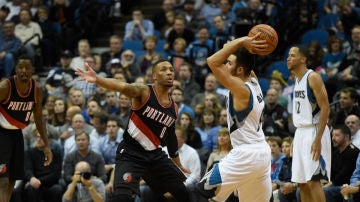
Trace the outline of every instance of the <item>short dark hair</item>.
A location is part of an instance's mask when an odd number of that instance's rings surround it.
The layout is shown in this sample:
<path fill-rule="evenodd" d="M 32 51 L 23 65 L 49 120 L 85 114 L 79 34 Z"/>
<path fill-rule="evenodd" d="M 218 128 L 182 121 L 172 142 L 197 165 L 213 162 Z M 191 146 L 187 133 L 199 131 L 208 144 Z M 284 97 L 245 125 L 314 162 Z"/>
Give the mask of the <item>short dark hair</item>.
<path fill-rule="evenodd" d="M 165 62 L 169 62 L 170 63 L 168 60 L 161 58 L 159 60 L 155 62 L 152 66 L 152 71 L 153 73 L 155 68 L 156 68 L 159 63 Z"/>
<path fill-rule="evenodd" d="M 109 118 L 109 116 L 107 112 L 103 111 L 98 111 L 100 112 L 94 112 L 93 117 L 94 118 L 99 118 L 101 124 L 106 124 Z"/>
<path fill-rule="evenodd" d="M 344 124 L 337 124 L 339 125 L 335 125 L 333 128 L 333 130 L 340 130 L 342 134 L 347 135 L 350 137 L 351 135 L 351 130 Z"/>
<path fill-rule="evenodd" d="M 89 142 L 90 142 L 90 137 L 88 133 L 87 133 L 83 130 L 81 131 L 80 131 L 76 133 L 75 132 L 75 137 L 74 135 L 75 141 L 77 137 L 81 135 L 85 134 Z"/>
<path fill-rule="evenodd" d="M 240 48 L 242 49 L 236 51 L 234 54 L 236 57 L 236 67 L 240 67 L 240 66 L 244 68 L 245 72 L 246 75 L 250 75 L 251 71 L 254 69 L 255 57 L 254 55 L 250 53 L 247 49 L 243 48 Z"/>

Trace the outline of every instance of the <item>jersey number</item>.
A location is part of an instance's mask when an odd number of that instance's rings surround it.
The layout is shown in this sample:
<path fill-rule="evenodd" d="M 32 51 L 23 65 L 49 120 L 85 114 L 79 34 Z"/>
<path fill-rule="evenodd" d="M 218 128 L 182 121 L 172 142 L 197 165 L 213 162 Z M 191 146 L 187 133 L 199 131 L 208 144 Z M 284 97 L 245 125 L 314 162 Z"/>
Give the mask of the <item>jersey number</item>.
<path fill-rule="evenodd" d="M 295 106 L 297 114 L 298 113 L 299 115 L 300 111 L 300 103 L 301 102 L 297 101 Z"/>
<path fill-rule="evenodd" d="M 28 112 L 27 112 L 25 120 L 25 122 L 29 121 L 30 117 L 31 117 L 32 111 Z"/>

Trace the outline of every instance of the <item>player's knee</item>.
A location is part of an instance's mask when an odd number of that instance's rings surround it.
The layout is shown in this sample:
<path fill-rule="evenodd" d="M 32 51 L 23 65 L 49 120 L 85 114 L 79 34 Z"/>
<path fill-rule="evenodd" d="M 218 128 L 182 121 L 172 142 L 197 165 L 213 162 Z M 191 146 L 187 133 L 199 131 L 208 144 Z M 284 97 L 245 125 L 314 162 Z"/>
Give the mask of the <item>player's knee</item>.
<path fill-rule="evenodd" d="M 116 190 L 110 195 L 109 196 L 106 200 L 108 202 L 119 202 L 117 201 L 126 202 L 134 202 L 136 196 L 137 195 L 130 190 L 126 189 L 119 189 L 117 190 Z"/>
<path fill-rule="evenodd" d="M 10 184 L 9 178 L 3 177 L 4 178 L 0 178 L 0 190 L 7 190 Z"/>

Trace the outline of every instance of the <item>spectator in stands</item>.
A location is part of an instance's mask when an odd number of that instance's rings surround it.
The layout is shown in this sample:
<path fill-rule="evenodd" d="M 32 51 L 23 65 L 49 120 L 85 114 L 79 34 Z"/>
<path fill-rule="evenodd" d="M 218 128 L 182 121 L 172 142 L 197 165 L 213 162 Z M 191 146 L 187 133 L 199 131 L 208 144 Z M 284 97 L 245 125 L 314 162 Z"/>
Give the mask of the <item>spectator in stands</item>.
<path fill-rule="evenodd" d="M 210 71 L 209 67 L 208 67 L 206 59 L 211 55 L 217 50 L 216 44 L 214 42 L 210 37 L 208 28 L 204 27 L 202 27 L 198 30 L 197 35 L 197 40 L 194 41 L 190 43 L 187 47 L 186 51 L 186 55 L 189 59 L 191 64 L 193 65 L 194 71 L 194 76 L 196 81 L 201 85 L 204 81 L 206 76 Z"/>
<path fill-rule="evenodd" d="M 278 136 L 272 136 L 268 137 L 267 141 L 271 149 L 271 156 L 272 154 L 271 163 L 271 176 L 273 191 L 277 188 L 277 184 L 274 182 L 278 181 L 279 172 L 280 172 L 282 165 L 283 161 L 282 160 L 285 156 L 285 154 L 281 152 L 282 144 L 282 139 Z"/>
<path fill-rule="evenodd" d="M 153 14 L 152 19 L 153 24 L 154 22 L 154 26 L 155 30 L 160 31 L 164 29 L 164 27 L 166 27 L 168 22 L 167 21 L 167 16 L 166 16 L 169 11 L 173 11 L 174 5 L 174 1 L 172 0 L 163 0 L 162 3 L 161 8 Z"/>
<path fill-rule="evenodd" d="M 339 80 L 341 84 L 345 84 L 343 86 L 353 87 L 358 88 L 360 87 L 360 46 L 359 46 L 355 48 L 355 51 L 352 59 L 348 60 L 347 60 L 340 65 L 344 68 L 339 74 Z"/>
<path fill-rule="evenodd" d="M 141 74 L 145 74 L 146 70 L 150 67 L 151 67 L 154 59 L 154 57 L 161 58 L 163 57 L 155 50 L 158 40 L 156 36 L 152 35 L 145 37 L 143 44 L 144 44 L 144 48 L 146 52 L 144 54 L 137 56 L 136 62 L 137 64 L 136 65 L 140 70 Z"/>
<path fill-rule="evenodd" d="M 234 13 L 231 12 L 231 6 L 232 8 L 231 1 L 227 0 L 220 0 L 220 4 L 219 2 L 220 7 L 220 11 L 221 11 L 220 15 L 224 21 L 226 25 L 226 26 L 230 26 L 235 21 L 235 17 Z"/>
<path fill-rule="evenodd" d="M 57 126 L 61 126 L 65 124 L 66 120 L 66 113 L 67 109 L 66 100 L 63 98 L 56 98 L 55 102 L 54 111 L 54 116 L 52 120 L 52 125 Z"/>
<path fill-rule="evenodd" d="M 186 143 L 190 146 L 196 149 L 201 149 L 203 145 L 202 144 L 201 138 L 199 133 L 195 130 L 195 124 L 194 119 L 189 113 L 185 112 L 179 116 L 175 124 L 185 129 L 186 131 L 187 136 L 187 140 Z"/>
<path fill-rule="evenodd" d="M 351 35 L 351 40 L 352 42 L 350 50 L 347 53 L 347 59 L 350 59 L 354 57 L 355 51 L 360 45 L 360 25 L 356 25 L 352 28 Z"/>
<path fill-rule="evenodd" d="M 110 173 L 114 167 L 117 147 L 119 145 L 123 138 L 122 136 L 123 132 L 122 128 L 121 128 L 119 120 L 114 116 L 110 116 L 106 124 L 106 135 L 99 138 L 97 142 L 97 149 L 104 159 L 105 163 L 105 167 L 106 173 Z"/>
<path fill-rule="evenodd" d="M 107 179 L 105 168 L 105 163 L 103 157 L 90 148 L 90 136 L 86 133 L 83 131 L 81 131 L 75 135 L 75 139 L 78 149 L 67 154 L 65 156 L 63 168 L 64 174 L 63 172 L 64 179 L 67 184 L 71 182 L 72 176 L 74 172 L 76 164 L 81 161 L 85 161 L 88 162 L 91 168 L 92 174 L 100 179 L 105 183 Z"/>
<path fill-rule="evenodd" d="M 61 146 L 57 144 L 59 143 L 57 141 L 60 135 L 58 128 L 49 123 L 48 122 L 48 113 L 47 111 L 44 107 L 42 110 L 42 117 L 45 124 L 46 122 L 46 128 L 49 138 L 53 141 L 50 141 L 50 147 L 53 149 L 58 150 L 62 157 L 63 156 L 63 152 Z M 31 120 L 27 127 L 26 127 L 22 130 L 24 138 L 24 151 L 25 151 L 35 146 L 36 138 L 34 134 L 33 126 L 35 125 L 34 121 L 33 120 L 33 115 L 31 115 L 30 120 Z"/>
<path fill-rule="evenodd" d="M 107 124 L 109 117 L 109 115 L 104 111 L 98 111 L 93 113 L 92 122 L 92 124 L 94 128 L 90 134 L 90 137 L 96 137 L 96 139 L 98 139 L 107 135 Z M 100 110 L 100 105 L 99 108 Z"/>
<path fill-rule="evenodd" d="M 226 42 L 230 40 L 231 38 L 229 30 L 229 26 L 231 25 L 226 24 L 226 23 L 222 16 L 219 15 L 214 17 L 213 22 L 211 25 L 210 33 L 211 37 L 215 43 L 215 46 L 219 48 L 222 48 Z M 226 1 L 228 0 L 224 0 Z"/>
<path fill-rule="evenodd" d="M 350 185 L 346 184 L 341 187 L 341 194 L 344 196 L 348 196 L 350 200 L 348 201 L 353 202 L 355 202 L 360 201 L 360 187 L 359 189 L 360 181 L 360 155 L 359 155 L 356 161 L 356 166 L 354 171 L 350 179 Z"/>
<path fill-rule="evenodd" d="M 201 28 L 207 26 L 207 22 L 206 22 L 204 14 L 199 11 L 200 10 L 195 10 L 195 1 L 193 0 L 185 0 L 181 8 L 177 9 L 176 11 L 178 14 L 179 15 L 183 16 L 186 20 L 186 28 L 190 29 L 191 30 L 195 33 L 196 32 Z"/>
<path fill-rule="evenodd" d="M 350 114 L 352 115 L 348 115 L 345 120 L 345 125 L 350 129 L 351 133 L 351 143 L 356 146 L 356 147 L 360 149 L 360 120 L 358 116 L 359 115 Z"/>
<path fill-rule="evenodd" d="M 119 107 L 118 96 L 116 92 L 112 90 L 106 90 L 106 103 L 104 107 L 105 111 L 110 115 L 116 114 L 119 110 Z"/>
<path fill-rule="evenodd" d="M 127 81 L 129 82 L 133 82 L 134 79 L 141 74 L 140 68 L 135 64 L 135 55 L 133 51 L 129 49 L 126 50 L 125 49 L 121 55 L 121 63 L 122 69 Z M 156 55 L 153 55 L 153 60 L 157 59 L 156 58 Z"/>
<path fill-rule="evenodd" d="M 20 0 L 14 0 L 7 2 L 6 5 L 9 9 L 10 11 L 6 19 L 7 20 L 11 20 L 14 15 L 18 15 L 20 12 L 20 5 L 22 1 Z"/>
<path fill-rule="evenodd" d="M 78 53 L 78 56 L 73 58 L 71 62 L 70 66 L 75 72 L 77 69 L 81 69 L 85 70 L 85 58 L 91 54 L 91 49 L 89 41 L 86 39 L 82 39 L 78 41 L 78 45 L 77 49 Z"/>
<path fill-rule="evenodd" d="M 351 176 L 355 169 L 356 165 L 356 160 L 359 154 L 359 149 L 352 144 L 351 143 L 351 133 L 350 129 L 346 126 L 342 124 L 343 125 L 334 126 L 332 133 L 332 139 L 333 145 L 337 150 L 333 150 L 331 158 L 332 158 L 331 162 L 331 178 L 330 176 L 331 181 L 324 185 L 324 191 L 327 202 L 342 201 L 343 197 L 340 192 L 341 190 L 341 186 L 345 184 L 349 184 Z"/>
<path fill-rule="evenodd" d="M 266 136 L 279 136 L 283 138 L 290 136 L 288 125 L 289 115 L 286 108 L 285 108 L 279 104 L 278 105 L 279 94 L 274 88 L 270 88 L 267 92 L 265 106 L 263 112 L 263 130 Z"/>
<path fill-rule="evenodd" d="M 194 193 L 195 186 L 199 181 L 201 176 L 201 170 L 200 159 L 198 154 L 196 150 L 190 146 L 186 144 L 187 138 L 186 130 L 185 129 L 180 127 L 176 127 L 175 131 L 178 143 L 178 148 L 179 156 L 181 160 L 181 163 L 184 167 L 185 168 L 191 172 L 189 173 L 185 173 L 186 179 L 184 183 L 186 187 L 190 193 Z M 196 202 L 197 198 L 195 194 L 190 194 L 190 201 L 192 202 Z M 173 197 L 169 197 L 169 193 L 166 193 L 165 196 L 167 198 L 171 198 Z"/>
<path fill-rule="evenodd" d="M 211 93 L 216 95 L 217 98 L 222 107 L 226 106 L 225 105 L 226 99 L 223 95 L 216 92 L 216 91 L 218 87 L 218 83 L 216 78 L 213 73 L 209 73 L 206 77 L 205 80 L 203 87 L 204 85 L 204 92 L 200 92 L 195 95 L 191 100 L 192 100 L 190 106 L 194 109 L 195 109 L 197 104 L 198 104 L 204 100 L 206 95 Z"/>
<path fill-rule="evenodd" d="M 324 52 L 322 48 L 320 43 L 317 41 L 312 41 L 307 47 L 308 54 L 307 58 L 307 66 L 312 69 L 316 71 L 320 72 L 323 58 Z"/>
<path fill-rule="evenodd" d="M 47 91 L 50 95 L 53 95 L 60 98 L 66 98 L 69 88 L 71 88 L 73 84 L 73 81 L 75 77 L 75 71 L 70 68 L 70 64 L 72 60 L 73 55 L 72 54 L 69 50 L 66 50 L 61 53 L 60 58 L 60 67 L 56 67 L 50 70 L 47 76 L 45 84 L 45 87 Z"/>
<path fill-rule="evenodd" d="M 94 114 L 98 112 L 102 111 L 102 109 L 99 102 L 93 96 L 88 99 L 87 104 L 86 117 L 84 117 L 86 122 L 92 125 L 94 124 Z M 97 136 L 96 134 L 95 136 Z"/>
<path fill-rule="evenodd" d="M 184 103 L 188 105 L 190 105 L 196 94 L 200 93 L 201 89 L 200 85 L 195 81 L 192 75 L 193 75 L 193 69 L 191 64 L 189 63 L 184 63 L 180 66 L 178 78 L 181 83 L 182 83 L 182 87 L 185 93 L 184 96 Z M 191 107 L 194 109 L 192 105 Z"/>
<path fill-rule="evenodd" d="M 7 6 L 3 5 L 0 8 L 0 28 L 1 32 L 3 30 L 3 26 L 10 11 L 10 10 Z M 0 33 L 0 37 L 2 34 L 3 33 Z"/>
<path fill-rule="evenodd" d="M 40 26 L 43 34 L 43 38 L 40 42 L 42 53 L 42 61 L 43 65 L 47 67 L 51 67 L 55 65 L 58 60 L 59 51 L 58 51 L 60 47 L 60 40 L 61 30 L 59 30 L 57 22 L 55 22 L 48 18 L 49 13 L 49 9 L 45 6 L 40 6 L 42 7 L 39 7 L 36 14 L 37 16 L 36 21 Z"/>
<path fill-rule="evenodd" d="M 176 39 L 175 39 L 172 52 L 169 57 L 169 61 L 172 63 L 175 70 L 175 76 L 178 80 L 179 78 L 179 74 L 181 66 L 185 64 L 183 63 L 190 62 L 188 58 L 185 53 L 187 45 L 185 40 L 182 38 L 178 38 Z"/>
<path fill-rule="evenodd" d="M 64 142 L 64 156 L 66 157 L 67 154 L 72 152 L 78 150 L 78 148 L 76 140 L 76 134 L 81 133 L 83 133 L 90 134 L 85 132 L 84 133 L 86 124 L 84 119 L 82 115 L 80 114 L 75 114 L 72 119 L 71 122 L 71 126 L 72 130 L 70 131 L 70 135 Z M 88 135 L 90 139 L 89 140 L 90 144 L 89 148 L 93 149 L 94 151 L 96 148 L 96 137 Z M 91 131 L 94 129 L 91 125 Z"/>
<path fill-rule="evenodd" d="M 93 177 L 94 172 L 93 168 L 89 162 L 83 161 L 78 161 L 74 166 L 73 173 L 71 173 L 71 182 L 68 186 L 63 196 L 62 201 L 64 202 L 87 201 L 104 201 L 105 197 L 105 189 L 104 182 L 100 179 L 94 176 Z"/>
<path fill-rule="evenodd" d="M 282 140 L 282 152 L 283 152 L 285 156 L 282 160 L 283 162 L 279 172 L 278 179 L 278 181 L 275 181 L 278 191 L 278 197 L 280 201 L 281 202 L 291 202 L 296 200 L 296 196 L 297 184 L 291 182 L 291 178 L 292 172 L 291 174 L 292 160 L 291 151 L 292 147 L 291 146 L 293 140 L 291 137 L 287 137 Z"/>
<path fill-rule="evenodd" d="M 215 150 L 211 152 L 207 160 L 206 165 L 205 173 L 206 173 L 212 169 L 215 164 L 216 164 L 228 154 L 232 148 L 229 132 L 228 128 L 227 127 L 223 127 L 218 131 L 217 140 L 216 142 L 217 146 Z M 215 188 L 211 189 L 213 190 L 203 192 L 205 191 L 198 192 L 198 201 L 203 202 L 208 201 L 208 198 L 210 198 L 212 194 L 210 193 L 215 191 L 217 189 Z M 233 197 L 233 194 L 227 201 L 227 202 L 231 202 Z M 238 202 L 238 199 L 233 200 Z M 197 191 L 201 191 L 198 188 Z M 205 195 L 210 194 L 207 196 Z"/>
<path fill-rule="evenodd" d="M 76 47 L 76 43 L 77 41 L 80 37 L 80 32 L 78 27 L 76 26 L 74 18 L 75 12 L 76 7 L 74 3 L 69 4 L 69 1 L 65 0 L 54 0 L 54 1 L 50 8 L 49 15 L 49 19 L 60 24 L 61 30 L 61 46 L 63 50 L 69 49 L 70 50 L 74 50 Z"/>
<path fill-rule="evenodd" d="M 173 30 L 174 23 L 175 21 L 176 13 L 172 10 L 168 11 L 165 14 L 166 22 L 166 24 L 162 29 L 161 31 L 160 29 L 161 39 L 163 39 L 167 40 L 169 35 L 170 31 Z"/>
<path fill-rule="evenodd" d="M 56 151 L 52 148 L 53 158 L 52 163 L 48 166 L 44 166 L 44 155 L 42 150 L 44 149 L 45 145 L 38 132 L 35 125 L 33 125 L 33 129 L 36 139 L 35 148 L 31 148 L 25 152 L 25 185 L 24 190 L 26 201 L 33 202 L 37 202 L 42 200 L 49 201 L 60 202 L 62 194 L 62 187 L 58 182 L 61 176 L 62 160 L 62 155 Z"/>
<path fill-rule="evenodd" d="M 54 116 L 54 109 L 56 97 L 53 95 L 48 95 L 45 101 L 45 107 L 47 110 L 48 111 L 49 123 L 51 123 Z"/>
<path fill-rule="evenodd" d="M 249 0 L 248 4 L 249 5 L 245 7 L 241 7 L 235 10 L 236 20 L 244 24 L 254 25 L 264 23 L 266 19 L 267 19 L 262 10 L 262 8 L 260 0 Z"/>
<path fill-rule="evenodd" d="M 36 47 L 40 45 L 40 41 L 43 37 L 43 34 L 39 25 L 39 24 L 31 20 L 32 16 L 30 10 L 25 10 L 25 9 L 20 11 L 20 23 L 15 26 L 15 35 L 21 40 L 22 44 L 24 47 L 25 54 L 29 56 L 32 60 L 33 61 L 35 61 L 36 51 Z"/>
<path fill-rule="evenodd" d="M 122 39 L 120 36 L 116 35 L 112 35 L 109 39 L 109 50 L 102 53 L 101 54 L 101 60 L 102 62 L 101 71 L 107 72 L 108 69 L 110 69 L 111 61 L 112 59 L 116 58 L 120 59 L 123 51 L 122 46 Z"/>
<path fill-rule="evenodd" d="M 131 102 L 130 98 L 123 94 L 120 94 L 119 99 L 119 109 L 117 113 L 116 114 L 120 122 L 120 126 L 123 127 L 125 127 L 128 122 L 130 118 L 131 112 Z"/>
<path fill-rule="evenodd" d="M 210 2 L 205 5 L 201 8 L 201 12 L 204 16 L 206 20 L 209 24 L 211 24 L 213 19 L 216 15 L 220 15 L 221 13 L 220 4 L 220 0 L 211 0 Z"/>
<path fill-rule="evenodd" d="M 360 109 L 358 105 L 358 94 L 355 88 L 350 87 L 346 87 L 348 88 L 345 88 L 340 91 L 340 95 L 339 99 L 340 107 L 339 111 L 336 114 L 336 118 L 334 122 L 334 124 L 338 125 L 340 124 L 344 124 L 345 118 L 349 115 L 351 114 L 358 115 L 360 114 Z"/>
<path fill-rule="evenodd" d="M 95 94 L 96 90 L 96 86 L 97 87 L 95 83 L 87 83 L 87 82 L 82 80 L 76 79 L 76 82 L 73 83 L 73 87 L 78 89 L 82 92 L 83 92 L 85 99 L 87 99 L 91 96 Z M 96 60 L 95 59 L 92 55 L 88 55 L 84 57 L 84 63 L 83 65 L 85 69 L 85 63 L 94 69 L 96 64 Z M 74 61 L 76 58 L 73 59 L 73 60 Z M 83 68 L 81 67 L 80 67 L 78 68 Z M 75 67 L 76 69 L 76 66 Z"/>
<path fill-rule="evenodd" d="M 340 17 L 341 20 L 343 25 L 345 34 L 346 36 L 350 36 L 351 32 L 351 29 L 360 22 L 360 9 L 359 7 L 355 7 L 351 5 L 351 1 L 349 0 L 339 0 L 338 3 L 339 11 L 341 12 Z"/>
<path fill-rule="evenodd" d="M 72 127 L 72 120 L 73 116 L 77 114 L 81 114 L 81 108 L 78 106 L 71 106 L 70 108 L 69 106 L 66 112 L 66 121 L 64 125 L 59 127 L 60 136 L 60 140 L 63 146 L 65 140 L 72 135 L 73 135 L 72 133 L 74 129 Z M 93 128 L 93 127 L 87 124 L 85 124 L 85 126 L 84 130 L 88 133 L 90 133 Z"/>
<path fill-rule="evenodd" d="M 222 128 L 227 127 L 227 110 L 223 108 L 220 112 L 219 115 L 219 125 L 209 130 L 208 135 L 206 142 L 207 143 L 203 146 L 207 149 L 212 152 L 213 151 L 217 148 L 217 143 L 219 130 Z"/>
<path fill-rule="evenodd" d="M 328 79 L 335 76 L 338 71 L 338 69 L 340 66 L 341 62 L 344 58 L 345 57 L 345 53 L 343 52 L 342 43 L 341 39 L 338 36 L 334 35 L 330 36 L 327 42 L 327 50 L 329 50 L 325 54 L 322 61 L 322 67 L 325 68 L 326 76 L 327 74 Z"/>
<path fill-rule="evenodd" d="M 15 64 L 15 60 L 20 50 L 22 42 L 20 40 L 14 33 L 15 27 L 14 23 L 11 21 L 6 21 L 0 26 L 2 29 L 2 33 L 0 36 L 0 79 L 4 77 L 10 77 L 12 74 L 14 70 Z M 1 10 L 0 13 L 2 12 Z"/>
<path fill-rule="evenodd" d="M 288 87 L 288 84 L 282 74 L 282 73 L 277 70 L 274 70 L 271 75 L 269 81 L 270 83 L 269 88 L 271 88 L 275 89 L 278 93 L 279 96 L 278 97 L 277 103 L 287 109 L 289 104 L 288 101 L 288 100 L 285 96 L 281 95 L 283 94 L 284 87 Z"/>
<path fill-rule="evenodd" d="M 218 126 L 218 114 L 214 109 L 210 108 L 204 108 L 199 118 L 199 120 L 197 126 L 196 125 L 195 129 L 200 135 L 203 146 L 204 145 L 206 144 L 206 141 L 208 137 L 208 132 L 213 128 L 217 126 Z"/>
<path fill-rule="evenodd" d="M 135 8 L 132 13 L 132 20 L 126 23 L 125 28 L 125 33 L 124 40 L 136 40 L 141 41 L 145 39 L 146 37 L 154 34 L 154 25 L 152 21 L 151 20 L 143 19 L 143 15 L 141 10 L 137 8 Z"/>
<path fill-rule="evenodd" d="M 197 122 L 201 118 L 203 110 L 207 108 L 211 109 L 216 113 L 216 117 L 217 119 L 219 115 L 221 110 L 222 110 L 222 107 L 217 98 L 215 94 L 211 93 L 207 93 L 204 98 L 200 103 L 196 105 L 194 110 L 195 112 L 195 119 Z"/>
<path fill-rule="evenodd" d="M 183 102 L 184 98 L 183 96 L 184 92 L 182 88 L 177 86 L 173 88 L 171 92 L 171 96 L 175 103 L 177 104 L 178 108 L 178 117 L 180 117 L 182 113 L 186 112 L 189 113 L 194 119 L 195 115 L 194 110 L 189 106 L 184 103 Z"/>
<path fill-rule="evenodd" d="M 168 51 L 173 49 L 173 44 L 175 40 L 176 39 L 180 37 L 184 39 L 186 42 L 186 44 L 190 44 L 193 40 L 194 41 L 195 36 L 193 31 L 187 28 L 186 27 L 186 20 L 185 18 L 181 16 L 176 16 L 175 19 L 174 23 L 173 30 L 171 30 L 167 39 L 167 43 L 164 46 L 164 50 Z"/>

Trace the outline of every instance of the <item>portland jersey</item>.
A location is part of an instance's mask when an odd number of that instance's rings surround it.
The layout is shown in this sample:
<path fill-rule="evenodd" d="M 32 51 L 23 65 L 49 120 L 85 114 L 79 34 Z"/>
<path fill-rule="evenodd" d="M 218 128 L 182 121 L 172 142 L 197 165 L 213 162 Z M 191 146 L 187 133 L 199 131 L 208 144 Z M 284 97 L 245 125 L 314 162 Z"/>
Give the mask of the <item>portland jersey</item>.
<path fill-rule="evenodd" d="M 36 88 L 36 84 L 34 80 L 30 79 L 30 86 L 28 92 L 25 94 L 21 94 L 18 90 L 16 84 L 16 76 L 6 79 L 9 84 L 9 89 L 8 96 L 0 105 L 0 126 L 7 129 L 21 129 L 25 128 L 28 124 L 36 102 L 36 94 L 35 96 Z"/>
<path fill-rule="evenodd" d="M 319 108 L 316 101 L 315 97 L 312 92 L 309 85 L 308 81 L 308 77 L 312 70 L 308 70 L 302 77 L 303 78 L 296 78 L 295 83 L 293 101 L 294 102 L 293 107 L 293 122 L 295 127 L 307 127 L 312 126 L 318 123 L 319 121 Z"/>
<path fill-rule="evenodd" d="M 228 112 L 228 125 L 230 133 L 230 137 L 233 148 L 242 144 L 250 144 L 265 141 L 265 137 L 262 128 L 260 120 L 264 107 L 264 102 L 262 92 L 259 84 L 256 79 L 252 78 L 250 82 L 245 82 L 245 85 L 249 88 L 250 92 L 249 104 L 247 108 L 241 111 L 235 111 L 233 103 L 233 97 L 229 91 L 227 106 Z"/>
<path fill-rule="evenodd" d="M 148 85 L 149 93 L 147 100 L 144 105 L 136 109 L 134 107 L 132 110 L 129 121 L 124 133 L 124 141 L 135 146 L 141 146 L 144 150 L 151 151 L 161 147 L 163 140 L 169 135 L 174 136 L 171 138 L 176 138 L 175 133 L 175 123 L 177 116 L 177 112 L 175 108 L 175 105 L 169 94 L 170 103 L 166 106 L 161 105 L 158 100 L 156 92 L 153 85 Z"/>

